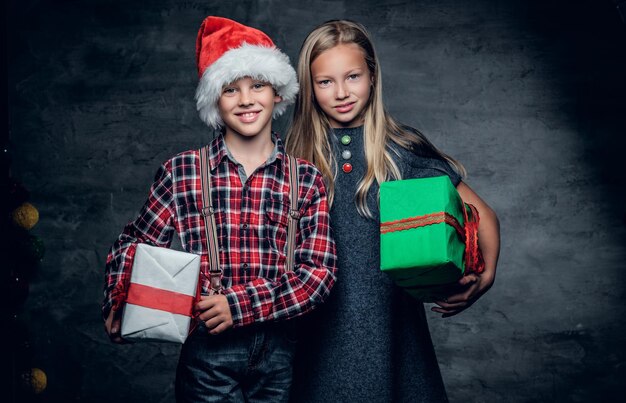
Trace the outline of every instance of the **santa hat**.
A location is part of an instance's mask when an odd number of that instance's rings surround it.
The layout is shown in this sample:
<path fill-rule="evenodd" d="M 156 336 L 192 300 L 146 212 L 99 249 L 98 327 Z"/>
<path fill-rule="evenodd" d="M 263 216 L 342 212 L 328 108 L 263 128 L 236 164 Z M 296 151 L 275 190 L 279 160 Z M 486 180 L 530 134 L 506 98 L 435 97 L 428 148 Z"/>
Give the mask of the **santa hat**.
<path fill-rule="evenodd" d="M 282 102 L 275 104 L 273 111 L 274 118 L 283 114 L 288 106 L 294 102 L 299 88 L 295 72 L 289 61 L 289 57 L 280 51 L 266 34 L 258 30 L 225 18 L 210 16 L 203 21 L 199 30 L 196 45 L 197 66 L 200 79 L 196 92 L 197 109 L 201 118 L 207 125 L 217 128 L 224 125 L 216 105 L 224 86 L 244 77 L 249 77 L 269 82 L 278 95 L 282 97 Z"/>

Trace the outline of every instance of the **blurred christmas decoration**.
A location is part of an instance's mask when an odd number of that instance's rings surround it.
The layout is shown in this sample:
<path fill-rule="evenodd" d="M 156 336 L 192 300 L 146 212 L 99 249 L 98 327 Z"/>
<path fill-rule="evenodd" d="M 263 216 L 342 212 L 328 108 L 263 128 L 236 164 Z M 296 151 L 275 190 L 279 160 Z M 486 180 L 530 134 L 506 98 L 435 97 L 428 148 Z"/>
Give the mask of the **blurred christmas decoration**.
<path fill-rule="evenodd" d="M 9 332 L 13 382 L 11 402 L 23 402 L 40 401 L 42 393 L 46 390 L 48 379 L 43 369 L 37 367 L 35 352 L 31 347 L 27 323 L 22 317 L 21 312 L 30 294 L 30 285 L 45 254 L 45 247 L 42 238 L 30 232 L 38 224 L 40 216 L 38 210 L 30 201 L 30 192 L 21 184 L 10 176 L 10 166 L 11 160 L 8 150 L 4 149 L 0 156 L 3 175 L 0 182 L 0 223 L 2 227 L 2 240 L 0 244 L 0 253 L 3 257 L 2 276 L 9 289 L 7 294 L 11 316 Z"/>
<path fill-rule="evenodd" d="M 34 235 L 27 234 L 26 236 L 20 239 L 19 246 L 19 252 L 27 259 L 32 262 L 39 262 L 43 259 L 45 252 L 45 247 L 42 239 Z"/>
<path fill-rule="evenodd" d="M 22 382 L 22 386 L 29 391 L 35 394 L 40 394 L 46 389 L 47 385 L 47 378 L 46 373 L 42 370 L 38 368 L 32 368 L 23 372 L 21 378 Z"/>
<path fill-rule="evenodd" d="M 14 224 L 15 224 L 19 227 L 29 230 L 35 226 L 39 220 L 39 213 L 37 209 L 31 204 L 27 202 L 24 202 L 13 211 L 11 215 Z"/>
<path fill-rule="evenodd" d="M 12 313 L 17 314 L 24 304 L 29 293 L 30 283 L 36 273 L 45 253 L 44 240 L 30 232 L 39 221 L 39 212 L 35 206 L 28 201 L 30 194 L 20 183 L 10 178 L 4 185 L 9 194 L 4 199 L 3 205 L 5 214 L 2 215 L 3 227 L 7 229 L 4 240 L 0 244 L 0 251 L 5 260 L 7 270 L 3 272 L 5 280 L 9 286 L 9 301 Z"/>

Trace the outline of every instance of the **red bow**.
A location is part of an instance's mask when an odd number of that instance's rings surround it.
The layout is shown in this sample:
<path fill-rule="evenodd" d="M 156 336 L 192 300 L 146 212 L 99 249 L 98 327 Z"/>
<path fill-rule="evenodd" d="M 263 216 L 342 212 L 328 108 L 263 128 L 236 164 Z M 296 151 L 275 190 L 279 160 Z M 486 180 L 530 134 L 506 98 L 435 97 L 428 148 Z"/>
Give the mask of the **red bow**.
<path fill-rule="evenodd" d="M 117 284 L 113 290 L 111 294 L 113 303 L 112 304 L 112 309 L 117 311 L 121 309 L 126 301 L 128 297 L 128 291 L 130 280 L 130 275 L 126 275 L 128 276 L 123 276 L 121 280 Z"/>
<path fill-rule="evenodd" d="M 478 228 L 480 217 L 477 209 L 473 205 L 465 203 L 467 207 L 464 211 L 465 219 L 465 261 L 466 268 L 465 273 L 474 273 L 479 274 L 483 272 L 485 268 L 484 260 L 478 244 Z M 468 208 L 470 212 L 468 215 Z"/>

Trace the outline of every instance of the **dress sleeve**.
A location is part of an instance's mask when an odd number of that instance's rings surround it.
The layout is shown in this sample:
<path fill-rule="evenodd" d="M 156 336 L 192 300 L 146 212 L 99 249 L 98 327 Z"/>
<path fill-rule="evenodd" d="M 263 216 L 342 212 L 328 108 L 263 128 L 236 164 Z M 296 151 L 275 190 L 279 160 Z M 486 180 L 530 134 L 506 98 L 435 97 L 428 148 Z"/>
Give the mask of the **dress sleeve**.
<path fill-rule="evenodd" d="M 423 156 L 416 152 L 397 147 L 396 150 L 403 179 L 420 178 L 432 177 L 445 175 L 449 176 L 451 181 L 455 187 L 462 181 L 462 176 L 445 160 L 437 157 L 427 156 Z"/>
<path fill-rule="evenodd" d="M 113 305 L 120 298 L 123 291 L 123 285 L 130 281 L 131 268 L 137 243 L 145 243 L 156 246 L 167 247 L 171 244 L 172 237 L 174 230 L 173 222 L 174 212 L 171 173 L 163 164 L 156 173 L 154 182 L 151 187 L 149 195 L 138 216 L 135 220 L 127 224 L 109 251 L 105 268 L 105 275 L 104 298 L 102 309 L 102 316 L 106 319 Z"/>
<path fill-rule="evenodd" d="M 245 284 L 236 285 L 224 291 L 229 302 L 235 328 L 258 322 L 272 321 L 288 319 L 307 313 L 323 302 L 328 296 L 336 280 L 336 266 L 337 262 L 335 242 L 331 232 L 329 211 L 326 192 L 321 174 L 315 170 L 315 175 L 309 175 L 300 186 L 308 187 L 299 226 L 295 256 L 295 267 L 293 271 L 284 271 L 282 275 L 273 281 L 265 278 L 258 278 Z"/>
<path fill-rule="evenodd" d="M 455 187 L 462 181 L 462 177 L 446 160 L 429 158 L 416 157 L 420 159 L 409 164 L 409 171 L 411 175 L 405 178 L 414 177 L 429 177 L 446 175 L 449 176 L 451 181 Z"/>

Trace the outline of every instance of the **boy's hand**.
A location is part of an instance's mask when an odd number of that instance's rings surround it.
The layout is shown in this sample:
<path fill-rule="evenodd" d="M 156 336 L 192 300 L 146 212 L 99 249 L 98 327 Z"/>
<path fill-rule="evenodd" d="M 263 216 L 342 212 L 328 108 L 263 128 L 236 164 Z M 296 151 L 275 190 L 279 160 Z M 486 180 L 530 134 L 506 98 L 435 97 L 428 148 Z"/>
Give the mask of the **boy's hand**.
<path fill-rule="evenodd" d="M 233 321 L 228 301 L 225 295 L 217 294 L 218 295 L 206 296 L 201 296 L 201 300 L 195 306 L 196 311 L 202 312 L 198 316 L 199 320 L 203 321 L 210 334 L 215 335 L 219 334 L 233 326 Z"/>
<path fill-rule="evenodd" d="M 494 284 L 494 277 L 487 271 L 479 275 L 475 274 L 469 274 L 461 278 L 453 287 L 450 294 L 445 298 L 435 301 L 438 306 L 431 308 L 431 311 L 441 313 L 443 318 L 453 316 L 468 308 L 480 298 Z"/>
<path fill-rule="evenodd" d="M 121 321 L 122 311 L 111 309 L 111 310 L 105 322 L 105 330 L 109 337 L 112 342 L 119 344 L 129 343 L 121 337 Z"/>

